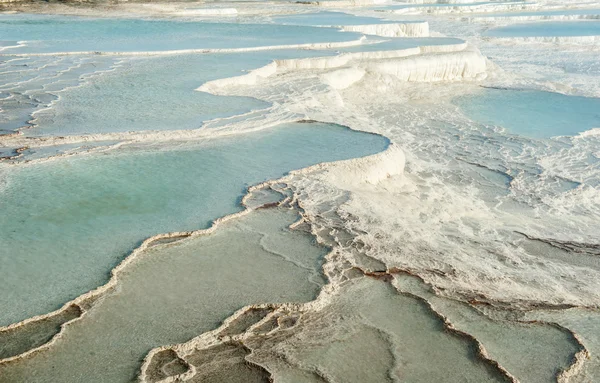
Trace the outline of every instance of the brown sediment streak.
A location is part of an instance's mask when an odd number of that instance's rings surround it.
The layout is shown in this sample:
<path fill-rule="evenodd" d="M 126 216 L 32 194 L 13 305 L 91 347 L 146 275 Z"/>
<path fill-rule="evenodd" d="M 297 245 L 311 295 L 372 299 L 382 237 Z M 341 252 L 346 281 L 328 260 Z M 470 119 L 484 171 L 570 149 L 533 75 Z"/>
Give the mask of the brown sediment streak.
<path fill-rule="evenodd" d="M 392 281 L 393 281 L 394 277 L 389 273 L 385 271 L 366 271 L 359 267 L 355 266 L 352 269 L 360 271 L 366 276 L 380 280 L 381 280 L 388 283 Z"/>
<path fill-rule="evenodd" d="M 24 151 L 30 149 L 29 146 L 24 146 L 14 149 L 13 152 L 14 154 L 9 155 L 0 157 L 0 161 L 5 160 L 13 160 L 18 158 L 22 156 Z"/>
<path fill-rule="evenodd" d="M 24 126 L 16 129 L 10 133 L 0 135 L 0 138 L 9 138 L 18 136 L 22 135 L 22 134 L 19 129 L 26 128 L 29 126 Z"/>
<path fill-rule="evenodd" d="M 600 256 L 600 244 L 596 243 L 587 243 L 571 241 L 564 241 L 555 239 L 547 238 L 541 238 L 535 237 L 519 231 L 514 232 L 525 237 L 530 240 L 544 243 L 556 248 L 566 251 L 579 254 L 586 254 Z"/>
<path fill-rule="evenodd" d="M 251 191 L 261 186 L 257 185 L 255 187 L 251 187 L 242 199 L 241 204 L 244 208 L 244 210 L 215 219 L 209 228 L 192 231 L 174 232 L 155 235 L 144 240 L 140 246 L 134 250 L 114 268 L 111 270 L 110 277 L 107 283 L 95 289 L 81 295 L 73 300 L 66 303 L 59 309 L 49 313 L 32 317 L 16 323 L 6 326 L 0 328 L 0 333 L 5 333 L 11 331 L 17 331 L 31 324 L 47 320 L 58 315 L 75 306 L 80 309 L 80 315 L 73 319 L 61 324 L 60 329 L 49 341 L 40 346 L 31 348 L 25 352 L 9 357 L 0 360 L 0 365 L 17 361 L 28 357 L 51 347 L 63 336 L 68 325 L 84 317 L 87 313 L 90 305 L 93 306 L 96 300 L 104 295 L 116 287 L 119 281 L 119 274 L 130 265 L 146 250 L 158 244 L 162 241 L 177 240 L 208 235 L 216 231 L 221 224 L 246 215 L 258 208 L 262 208 L 262 205 L 254 208 L 247 206 L 246 201 L 251 196 Z M 88 310 L 83 308 L 88 306 Z"/>
<path fill-rule="evenodd" d="M 497 169 L 492 168 L 482 164 L 459 157 L 455 157 L 456 160 L 463 162 L 467 164 L 475 166 L 479 168 L 485 169 L 507 178 L 512 182 L 514 179 L 514 177 L 504 171 Z"/>
<path fill-rule="evenodd" d="M 596 306 L 569 304 L 559 304 L 518 299 L 505 301 L 495 298 L 491 298 L 481 293 L 472 293 L 469 295 L 463 294 L 465 301 L 474 306 L 486 306 L 508 310 L 514 311 L 517 307 L 519 311 L 551 310 L 563 310 L 575 308 L 595 310 L 599 308 Z M 433 289 L 439 291 L 438 287 Z"/>
<path fill-rule="evenodd" d="M 481 307 L 485 306 L 500 309 L 511 311 L 517 310 L 522 312 L 540 310 L 563 310 L 575 308 L 587 310 L 596 310 L 600 307 L 593 305 L 588 305 L 566 304 L 543 302 L 519 299 L 507 300 L 501 300 L 497 298 L 492 298 L 480 292 L 474 292 L 464 293 L 460 291 L 456 292 L 461 298 L 461 300 L 441 293 L 446 289 L 437 286 L 425 280 L 421 274 L 426 273 L 431 273 L 443 276 L 449 276 L 448 272 L 432 269 L 427 269 L 420 272 L 408 268 L 402 269 L 395 267 L 391 267 L 386 271 L 391 274 L 406 274 L 417 278 L 426 285 L 430 287 L 437 295 L 443 295 L 445 298 L 465 302 L 474 307 Z"/>

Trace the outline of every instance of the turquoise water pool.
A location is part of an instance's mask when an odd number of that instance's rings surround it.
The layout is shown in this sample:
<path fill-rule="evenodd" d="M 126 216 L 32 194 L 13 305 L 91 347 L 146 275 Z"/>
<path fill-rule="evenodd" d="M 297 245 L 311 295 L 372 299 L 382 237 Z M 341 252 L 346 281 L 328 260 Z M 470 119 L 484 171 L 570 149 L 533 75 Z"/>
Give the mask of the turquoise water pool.
<path fill-rule="evenodd" d="M 357 39 L 360 35 L 351 33 L 342 33 L 334 29 L 321 29 L 305 26 L 266 24 L 216 23 L 207 22 L 131 19 L 110 19 L 39 15 L 0 15 L 0 36 L 7 41 L 25 41 L 25 46 L 10 49 L 10 53 L 93 52 L 134 52 L 165 51 L 189 49 L 232 49 L 315 43 L 348 41 Z"/>
<path fill-rule="evenodd" d="M 596 21 L 578 21 L 574 22 L 568 21 L 563 22 L 552 22 L 532 23 L 511 25 L 503 27 L 495 28 L 489 30 L 484 33 L 485 36 L 496 37 L 547 37 L 580 36 L 593 36 L 600 35 L 600 22 Z"/>
<path fill-rule="evenodd" d="M 557 93 L 527 90 L 486 89 L 474 95 L 455 98 L 455 103 L 470 117 L 479 122 L 503 127 L 511 133 L 540 138 L 547 138 L 555 136 L 572 136 L 590 129 L 600 127 L 600 99 L 575 96 L 569 96 Z"/>

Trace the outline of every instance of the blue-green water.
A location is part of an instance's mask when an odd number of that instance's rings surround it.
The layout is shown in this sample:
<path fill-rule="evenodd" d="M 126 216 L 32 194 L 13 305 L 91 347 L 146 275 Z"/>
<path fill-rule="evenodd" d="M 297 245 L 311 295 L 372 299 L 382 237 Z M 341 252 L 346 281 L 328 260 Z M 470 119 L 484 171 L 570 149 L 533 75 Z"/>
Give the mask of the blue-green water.
<path fill-rule="evenodd" d="M 484 33 L 485 36 L 496 37 L 550 37 L 573 36 L 593 36 L 600 35 L 600 22 L 596 21 L 582 21 L 566 22 L 552 22 L 532 23 L 511 25 L 503 27 L 495 28 L 489 30 Z"/>
<path fill-rule="evenodd" d="M 247 186 L 266 180 L 282 176 L 285 172 L 320 162 L 344 159 L 376 153 L 385 149 L 388 140 L 378 136 L 354 132 L 338 126 L 323 124 L 290 124 L 258 133 L 207 141 L 197 147 L 168 150 L 121 150 L 102 155 L 77 157 L 12 168 L 1 180 L 6 183 L 0 194 L 0 207 L 3 213 L 0 217 L 0 260 L 4 276 L 0 281 L 0 324 L 4 325 L 56 309 L 65 302 L 105 282 L 111 269 L 145 238 L 158 233 L 205 228 L 215 218 L 240 210 L 238 202 Z"/>
<path fill-rule="evenodd" d="M 540 138 L 547 138 L 555 136 L 571 136 L 590 129 L 600 127 L 600 99 L 575 96 L 569 96 L 557 93 L 526 90 L 485 89 L 477 94 L 456 98 L 454 102 L 470 117 L 481 123 L 500 126 L 506 129 L 511 133 Z"/>
<path fill-rule="evenodd" d="M 349 41 L 357 39 L 360 35 L 351 33 L 342 33 L 334 29 L 322 29 L 305 26 L 262 24 L 219 23 L 132 19 L 107 19 L 53 16 L 23 15 L 0 15 L 0 35 L 3 41 L 26 41 L 26 46 L 10 49 L 10 53 L 87 52 L 94 51 L 123 52 L 137 52 L 191 49 L 227 49 L 327 42 Z"/>

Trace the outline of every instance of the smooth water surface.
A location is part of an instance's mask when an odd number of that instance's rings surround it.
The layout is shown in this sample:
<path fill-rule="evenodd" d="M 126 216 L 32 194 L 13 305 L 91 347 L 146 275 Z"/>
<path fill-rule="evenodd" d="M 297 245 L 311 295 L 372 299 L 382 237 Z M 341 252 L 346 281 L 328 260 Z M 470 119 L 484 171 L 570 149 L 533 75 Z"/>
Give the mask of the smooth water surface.
<path fill-rule="evenodd" d="M 97 52 L 143 52 L 194 49 L 231 49 L 345 41 L 355 40 L 361 35 L 353 33 L 342 33 L 334 29 L 321 29 L 304 26 L 265 24 L 215 23 L 210 22 L 131 19 L 111 19 L 19 14 L 17 15 L 0 15 L 0 34 L 3 40 L 25 41 L 25 46 L 9 49 L 10 53 Z"/>
<path fill-rule="evenodd" d="M 4 325 L 57 309 L 65 302 L 105 282 L 111 269 L 144 239 L 158 233 L 205 228 L 215 218 L 240 210 L 238 202 L 246 186 L 281 176 L 288 171 L 324 161 L 331 161 L 378 153 L 388 146 L 387 140 L 379 136 L 354 132 L 338 126 L 318 124 L 288 124 L 254 134 L 205 141 L 199 146 L 168 149 L 123 149 L 97 155 L 73 157 L 41 163 L 0 169 L 0 207 L 3 213 L 0 217 L 0 261 L 4 275 L 0 280 L 0 324 Z"/>
<path fill-rule="evenodd" d="M 548 22 L 536 23 L 518 24 L 495 28 L 489 30 L 484 33 L 485 36 L 496 37 L 559 37 L 582 36 L 595 36 L 600 35 L 600 21 L 567 21 L 563 22 Z"/>
<path fill-rule="evenodd" d="M 473 95 L 458 97 L 454 101 L 469 117 L 481 123 L 500 126 L 512 133 L 538 138 L 547 138 L 555 136 L 572 136 L 590 129 L 600 127 L 600 99 L 575 96 L 569 96 L 556 93 L 537 91 L 523 90 L 486 89 Z"/>

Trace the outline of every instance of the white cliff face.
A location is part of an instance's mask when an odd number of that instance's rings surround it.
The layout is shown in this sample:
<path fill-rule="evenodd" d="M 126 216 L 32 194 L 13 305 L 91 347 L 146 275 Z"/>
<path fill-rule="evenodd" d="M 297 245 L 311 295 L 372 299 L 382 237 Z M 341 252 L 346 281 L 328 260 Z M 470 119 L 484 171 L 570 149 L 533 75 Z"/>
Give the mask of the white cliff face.
<path fill-rule="evenodd" d="M 486 60 L 477 49 L 471 48 L 465 43 L 426 46 L 396 50 L 344 53 L 331 57 L 320 57 L 299 59 L 277 60 L 261 68 L 252 71 L 245 75 L 211 81 L 200 86 L 197 90 L 218 94 L 222 93 L 219 89 L 240 85 L 252 85 L 279 72 L 290 71 L 341 68 L 345 66 L 354 66 L 352 68 L 324 75 L 323 79 L 329 85 L 342 89 L 359 80 L 367 72 L 393 75 L 404 81 L 442 81 L 462 79 L 472 79 L 485 77 L 486 67 Z"/>
<path fill-rule="evenodd" d="M 253 70 L 247 74 L 231 78 L 220 79 L 205 83 L 196 90 L 212 93 L 212 89 L 234 85 L 255 85 L 259 79 L 268 77 L 277 72 L 277 62 L 273 62 L 265 66 L 254 70 Z"/>
<path fill-rule="evenodd" d="M 361 25 L 341 26 L 342 30 L 350 32 L 360 32 L 369 35 L 374 35 L 386 37 L 429 37 L 429 24 L 426 22 L 415 22 L 413 23 L 399 23 L 379 24 Z"/>
<path fill-rule="evenodd" d="M 476 50 L 468 50 L 460 52 L 437 54 L 418 56 L 397 60 L 389 59 L 367 64 L 367 71 L 394 76 L 402 81 L 419 82 L 448 81 L 471 79 L 483 79 L 486 75 L 486 59 Z"/>
<path fill-rule="evenodd" d="M 338 162 L 327 167 L 323 176 L 328 178 L 330 183 L 337 187 L 349 190 L 365 184 L 376 185 L 385 180 L 392 177 L 402 177 L 405 167 L 405 154 L 399 146 L 392 144 L 386 151 L 375 155 L 362 158 Z"/>

